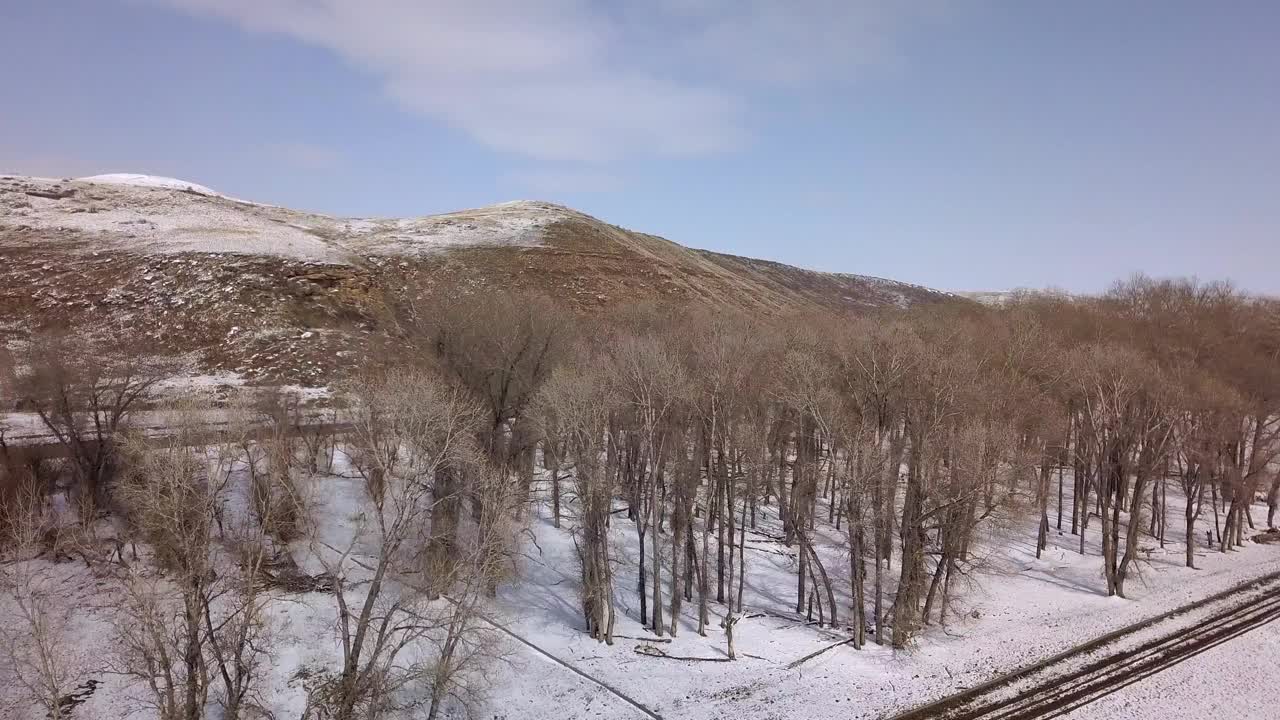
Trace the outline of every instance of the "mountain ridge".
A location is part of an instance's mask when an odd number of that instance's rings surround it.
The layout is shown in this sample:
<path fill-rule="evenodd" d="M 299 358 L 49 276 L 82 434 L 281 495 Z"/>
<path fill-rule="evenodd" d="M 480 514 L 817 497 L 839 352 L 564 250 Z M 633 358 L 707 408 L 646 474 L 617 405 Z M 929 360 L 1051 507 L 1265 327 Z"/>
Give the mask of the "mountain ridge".
<path fill-rule="evenodd" d="M 315 385 L 327 383 L 373 349 L 395 350 L 390 329 L 380 325 L 387 297 L 411 285 L 456 295 L 515 288 L 536 292 L 577 313 L 598 313 L 628 301 L 714 305 L 769 315 L 808 311 L 863 312 L 880 307 L 963 301 L 929 288 L 869 276 L 802 269 L 775 262 L 691 248 L 655 235 L 628 230 L 555 203 L 528 199 L 414 218 L 345 218 L 234 199 L 198 184 L 170 178 L 119 174 L 74 180 L 0 175 L 0 329 L 9 341 L 21 342 L 35 329 L 63 326 L 82 328 L 191 357 L 199 371 L 233 371 L 250 377 Z"/>

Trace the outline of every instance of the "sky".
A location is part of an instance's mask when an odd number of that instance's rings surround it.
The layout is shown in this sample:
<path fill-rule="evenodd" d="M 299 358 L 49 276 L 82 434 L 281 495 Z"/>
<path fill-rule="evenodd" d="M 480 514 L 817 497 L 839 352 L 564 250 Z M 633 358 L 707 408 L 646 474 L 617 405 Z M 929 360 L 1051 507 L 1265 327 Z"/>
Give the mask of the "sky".
<path fill-rule="evenodd" d="M 829 271 L 877 275 L 953 291 L 1048 287 L 1092 293 L 1133 272 L 1231 280 L 1245 290 L 1280 295 L 1280 2 L 1264 0 L 643 0 L 0 0 L 0 172 L 65 177 L 133 171 L 182 178 L 233 196 L 340 215 L 410 217 L 517 199 L 554 200 L 610 222 L 693 246 Z"/>

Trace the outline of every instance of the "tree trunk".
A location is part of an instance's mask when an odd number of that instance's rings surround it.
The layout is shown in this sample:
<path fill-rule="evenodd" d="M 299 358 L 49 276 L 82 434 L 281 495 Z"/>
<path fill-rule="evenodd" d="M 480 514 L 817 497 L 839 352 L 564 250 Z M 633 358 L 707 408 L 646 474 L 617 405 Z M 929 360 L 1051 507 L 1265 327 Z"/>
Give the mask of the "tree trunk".
<path fill-rule="evenodd" d="M 924 492 L 921 463 L 923 452 L 921 440 L 913 435 L 900 531 L 901 551 L 898 591 L 895 597 L 893 609 L 893 646 L 897 649 L 905 648 L 916 629 L 923 582 L 924 543 L 926 539 L 921 525 L 924 512 Z"/>
<path fill-rule="evenodd" d="M 650 468 L 651 485 L 650 492 L 650 517 L 649 522 L 652 534 L 653 573 L 652 594 L 652 625 L 654 633 L 660 638 L 664 634 L 661 587 L 661 528 L 660 511 L 663 506 L 660 491 L 664 474 L 663 459 L 658 459 L 656 468 Z M 653 450 L 651 446 L 649 455 L 652 463 Z"/>
<path fill-rule="evenodd" d="M 1036 558 L 1040 559 L 1043 551 L 1047 546 L 1047 542 L 1049 526 L 1048 511 L 1048 497 L 1051 469 L 1048 463 L 1049 459 L 1047 449 L 1042 456 L 1043 457 L 1040 471 L 1037 495 L 1040 513 L 1040 519 L 1036 550 Z M 924 615 L 927 622 L 928 613 Z"/>
<path fill-rule="evenodd" d="M 1192 501 L 1188 500 L 1188 507 L 1185 513 L 1186 533 L 1185 537 L 1186 547 L 1186 556 L 1185 554 L 1186 567 L 1194 569 L 1194 555 L 1195 543 L 1194 536 L 1195 518 L 1190 506 Z"/>
<path fill-rule="evenodd" d="M 1145 468 L 1150 466 L 1143 464 L 1134 479 L 1134 485 L 1129 510 L 1129 519 L 1126 533 L 1124 554 L 1120 561 L 1116 571 L 1116 594 L 1124 598 L 1124 586 L 1130 564 L 1136 559 L 1138 551 L 1141 522 L 1142 497 L 1144 489 L 1144 483 L 1148 481 Z M 1118 506 L 1115 518 L 1118 525 Z"/>
<path fill-rule="evenodd" d="M 714 501 L 714 515 L 716 527 L 717 550 L 716 581 L 716 602 L 724 603 L 725 589 L 725 527 L 725 498 L 727 491 L 728 478 L 722 449 L 717 449 L 715 466 L 717 474 L 717 491 Z"/>
<path fill-rule="evenodd" d="M 551 477 L 552 505 L 553 526 L 558 529 L 561 527 L 561 479 L 559 475 L 559 458 L 549 442 L 544 448 L 544 464 Z"/>
<path fill-rule="evenodd" d="M 708 560 L 710 552 L 710 543 L 711 521 L 709 510 L 712 501 L 719 489 L 715 488 L 716 481 L 713 474 L 709 474 L 706 492 L 706 505 L 709 511 L 704 514 L 704 520 L 698 584 L 699 588 L 699 613 L 698 634 L 706 637 L 706 629 L 709 622 L 708 598 L 709 592 L 709 573 Z M 707 468 L 710 471 L 710 463 L 708 457 Z"/>
<path fill-rule="evenodd" d="M 685 525 L 688 521 L 686 499 L 688 484 L 687 462 L 681 461 L 677 468 L 678 476 L 676 482 L 677 490 L 672 510 L 670 598 L 669 602 L 670 614 L 669 632 L 674 638 L 677 634 L 682 598 L 680 590 L 680 566 L 679 561 L 685 536 Z"/>
<path fill-rule="evenodd" d="M 1280 471 L 1274 475 L 1267 497 L 1268 510 L 1267 521 L 1267 527 L 1273 529 L 1277 527 L 1275 521 L 1277 510 L 1280 506 Z"/>
<path fill-rule="evenodd" d="M 1058 468 L 1058 484 L 1056 530 L 1062 531 L 1063 522 L 1064 482 L 1065 466 L 1060 464 Z"/>
<path fill-rule="evenodd" d="M 646 560 L 646 553 L 645 540 L 646 532 L 638 522 L 637 526 L 639 558 L 638 569 L 638 590 L 640 605 L 639 609 L 641 625 L 648 625 L 648 615 L 647 594 L 648 590 Z"/>
<path fill-rule="evenodd" d="M 874 641 L 879 645 L 883 645 L 884 640 L 882 562 L 882 546 L 880 539 L 883 507 L 879 499 L 879 491 L 873 501 L 873 523 L 874 577 L 874 601 L 873 610 L 875 623 L 874 634 Z"/>

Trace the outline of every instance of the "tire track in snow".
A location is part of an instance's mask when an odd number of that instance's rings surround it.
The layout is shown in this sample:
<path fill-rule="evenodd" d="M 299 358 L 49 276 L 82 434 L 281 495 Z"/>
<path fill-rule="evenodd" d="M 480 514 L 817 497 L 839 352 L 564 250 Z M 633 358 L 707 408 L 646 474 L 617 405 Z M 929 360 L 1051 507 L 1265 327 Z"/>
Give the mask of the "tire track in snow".
<path fill-rule="evenodd" d="M 891 720 L 1041 720 L 1058 717 L 1170 667 L 1272 621 L 1280 618 L 1280 573 L 1271 573 L 1189 604 L 1120 629 L 1039 662 L 935 702 L 892 716 Z M 1239 593 L 1260 593 L 1247 597 L 1190 624 L 1176 626 L 1132 648 L 1106 649 L 1176 617 L 1233 599 Z M 1071 663 L 1101 651 L 1101 656 L 1071 670 Z"/>

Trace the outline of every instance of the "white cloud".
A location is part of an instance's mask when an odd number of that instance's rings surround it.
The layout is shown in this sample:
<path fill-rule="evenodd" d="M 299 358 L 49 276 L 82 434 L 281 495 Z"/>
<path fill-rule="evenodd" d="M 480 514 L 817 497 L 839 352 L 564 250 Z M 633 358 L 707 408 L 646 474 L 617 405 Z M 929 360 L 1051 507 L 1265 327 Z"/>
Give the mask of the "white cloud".
<path fill-rule="evenodd" d="M 221 18 L 250 31 L 277 33 L 329 50 L 378 78 L 389 94 L 407 108 L 456 127 L 493 149 L 547 160 L 600 163 L 626 156 L 689 156 L 739 148 L 747 139 L 751 110 L 771 90 L 813 91 L 827 83 L 847 80 L 854 70 L 883 56 L 899 25 L 933 6 L 938 0 L 661 0 L 612 5 L 594 0 L 151 0 L 199 15 Z"/>

